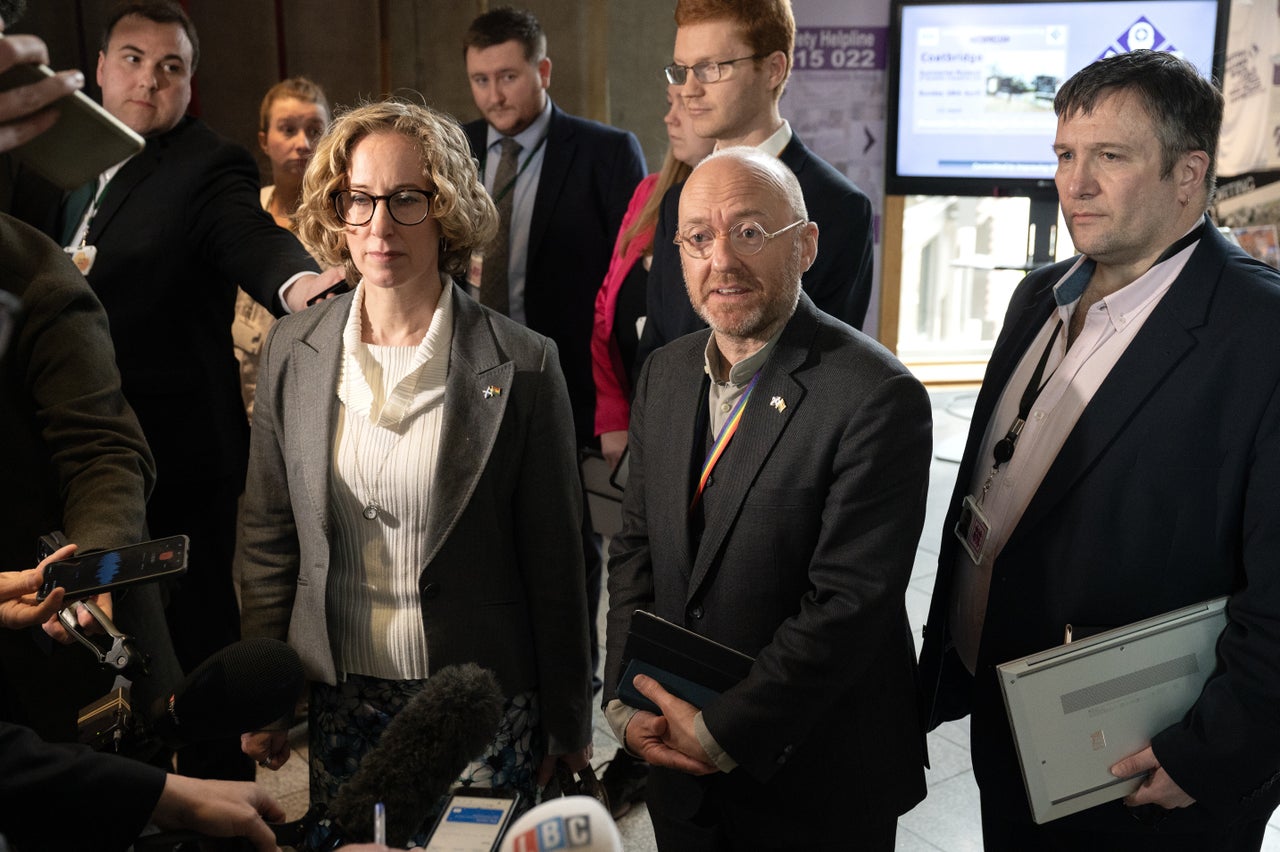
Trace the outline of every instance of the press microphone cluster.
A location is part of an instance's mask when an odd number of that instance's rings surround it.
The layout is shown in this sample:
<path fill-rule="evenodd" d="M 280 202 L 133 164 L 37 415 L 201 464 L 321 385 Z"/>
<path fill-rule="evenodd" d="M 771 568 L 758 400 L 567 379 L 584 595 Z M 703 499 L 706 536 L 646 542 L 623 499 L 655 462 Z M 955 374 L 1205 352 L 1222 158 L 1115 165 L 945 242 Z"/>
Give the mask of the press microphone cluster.
<path fill-rule="evenodd" d="M 300 820 L 274 827 L 278 843 L 305 852 L 332 850 L 348 843 L 367 843 L 373 839 L 373 816 L 377 802 L 385 804 L 387 844 L 402 849 L 468 764 L 483 752 L 495 734 L 503 714 L 504 698 L 494 675 L 473 663 L 446 667 L 434 672 L 417 695 L 393 718 L 376 745 L 365 756 L 353 777 L 343 785 L 331 803 L 316 805 Z"/>
<path fill-rule="evenodd" d="M 194 742 L 236 736 L 246 731 L 257 730 L 291 713 L 304 686 L 305 678 L 300 658 L 286 643 L 271 639 L 257 638 L 238 641 L 211 655 L 166 696 L 157 699 L 151 707 L 137 711 L 130 705 L 127 687 L 120 687 L 80 712 L 80 740 L 98 749 L 119 751 L 142 757 L 163 747 L 177 749 Z"/>

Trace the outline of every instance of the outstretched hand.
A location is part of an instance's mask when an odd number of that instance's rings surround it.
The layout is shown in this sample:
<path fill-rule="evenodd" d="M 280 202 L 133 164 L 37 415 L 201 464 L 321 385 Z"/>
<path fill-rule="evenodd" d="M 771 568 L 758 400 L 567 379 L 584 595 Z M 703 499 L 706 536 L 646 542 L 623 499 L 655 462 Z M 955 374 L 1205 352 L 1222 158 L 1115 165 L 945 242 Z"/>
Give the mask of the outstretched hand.
<path fill-rule="evenodd" d="M 0 626 L 10 629 L 19 629 L 46 623 L 52 619 L 56 625 L 56 615 L 63 605 L 64 589 L 56 588 L 42 602 L 35 599 L 43 580 L 45 566 L 52 562 L 70 557 L 75 551 L 75 545 L 67 545 L 56 551 L 33 568 L 21 571 L 0 572 Z"/>
<path fill-rule="evenodd" d="M 253 783 L 198 779 L 169 774 L 152 816 L 155 823 L 163 828 L 193 830 L 212 837 L 239 837 L 248 839 L 257 852 L 278 852 L 275 835 L 267 824 L 285 821 L 286 811 L 258 785 Z"/>

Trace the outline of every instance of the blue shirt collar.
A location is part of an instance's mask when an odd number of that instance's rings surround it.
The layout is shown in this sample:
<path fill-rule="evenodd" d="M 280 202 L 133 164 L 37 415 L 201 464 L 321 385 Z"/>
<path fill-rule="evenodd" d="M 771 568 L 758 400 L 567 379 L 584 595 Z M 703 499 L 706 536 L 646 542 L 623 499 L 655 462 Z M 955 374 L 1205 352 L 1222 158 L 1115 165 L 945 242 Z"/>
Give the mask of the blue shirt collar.
<path fill-rule="evenodd" d="M 547 97 L 543 110 L 527 128 L 512 137 L 521 147 L 521 152 L 530 152 L 546 132 L 549 125 L 552 108 L 552 98 Z M 491 125 L 488 126 L 486 149 L 490 151 L 505 137 Z"/>

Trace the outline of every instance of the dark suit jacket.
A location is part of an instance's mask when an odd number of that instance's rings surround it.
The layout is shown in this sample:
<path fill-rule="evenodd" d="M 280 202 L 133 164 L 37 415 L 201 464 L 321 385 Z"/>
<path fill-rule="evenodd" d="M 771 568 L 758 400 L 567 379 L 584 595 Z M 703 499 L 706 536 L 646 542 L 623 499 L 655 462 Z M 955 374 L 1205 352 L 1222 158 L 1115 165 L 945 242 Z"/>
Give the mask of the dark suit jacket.
<path fill-rule="evenodd" d="M 802 287 L 819 309 L 856 328 L 862 327 L 868 307 L 873 280 L 873 213 L 870 199 L 844 176 L 808 149 L 795 134 L 778 158 L 794 172 L 802 190 L 810 220 L 819 225 L 819 250 L 814 263 L 802 277 Z M 659 346 L 706 326 L 690 305 L 684 281 L 679 248 L 673 241 L 678 227 L 678 204 L 683 183 L 669 189 L 663 199 L 653 243 L 654 251 L 647 287 L 647 317 L 636 361 L 641 364 Z"/>
<path fill-rule="evenodd" d="M 257 167 L 245 150 L 218 137 L 199 120 L 187 116 L 171 131 L 148 140 L 145 149 L 126 164 L 108 185 L 86 240 L 99 251 L 87 279 L 107 311 L 126 397 L 137 413 L 165 484 L 243 475 L 248 434 L 230 333 L 237 284 L 266 305 L 278 305 L 275 292 L 294 273 L 318 269 L 294 236 L 276 226 L 259 204 Z M 20 178 L 14 213 L 55 237 L 62 193 L 29 172 Z"/>
<path fill-rule="evenodd" d="M 1219 595 L 1230 594 L 1229 623 L 1219 644 L 1219 668 L 1186 718 L 1155 736 L 1155 756 L 1198 805 L 1176 811 L 1160 826 L 1165 832 L 1204 826 L 1207 819 L 1266 816 L 1280 799 L 1280 730 L 1274 711 L 1280 704 L 1280 584 L 1276 580 L 1280 544 L 1280 361 L 1274 338 L 1280 323 L 1280 275 L 1228 244 L 1212 227 L 1084 411 L 994 565 L 976 680 L 969 676 L 953 650 L 947 620 L 958 542 L 945 531 L 921 663 L 929 727 L 972 711 L 973 765 L 984 795 L 1030 817 L 993 665 L 1060 644 L 1065 623 L 1103 628 L 1118 626 Z M 991 461 L 974 458 L 1007 379 L 1053 309 L 1052 289 L 1069 262 L 1031 273 L 1015 291 L 979 396 L 944 531 L 952 529 L 975 467 Z M 1142 828 L 1116 801 L 1067 818 L 1083 825 L 1131 832 Z"/>
<path fill-rule="evenodd" d="M 91 848 L 105 852 L 127 849 L 146 826 L 164 788 L 165 774 L 161 769 L 115 755 L 96 753 L 83 746 L 48 745 L 40 741 L 29 729 L 0 722 L 0 832 L 23 849 L 69 852 Z"/>
<path fill-rule="evenodd" d="M 580 446 L 593 438 L 595 391 L 591 369 L 590 343 L 596 295 L 608 269 L 612 249 L 633 191 L 646 172 L 643 155 L 634 134 L 565 113 L 553 105 L 543 161 L 532 214 L 526 270 L 525 303 L 527 326 L 556 342 L 572 405 L 576 435 Z M 484 163 L 488 126 L 484 119 L 464 125 L 474 156 Z"/>
<path fill-rule="evenodd" d="M 22 300 L 22 314 L 7 353 L 0 356 L 0 453 L 8 486 L 0 491 L 0 571 L 34 566 L 37 536 L 59 529 L 84 549 L 120 546 L 137 541 L 145 528 L 145 502 L 155 478 L 152 460 L 136 418 L 120 393 L 120 378 L 114 364 L 107 317 L 94 294 L 64 252 L 41 233 L 0 214 L 0 286 Z"/>
<path fill-rule="evenodd" d="M 719 744 L 741 765 L 731 773 L 700 779 L 665 770 L 652 770 L 647 801 L 673 816 L 689 818 L 712 786 L 736 809 L 733 819 L 766 846 L 855 837 L 858 816 L 904 813 L 924 796 L 923 737 L 911 710 L 916 694 L 914 650 L 903 602 L 923 517 L 931 446 L 930 405 L 921 386 L 882 346 L 817 310 L 804 294 L 765 365 L 735 434 L 703 495 L 706 521 L 700 547 L 693 549 L 687 508 L 707 444 L 694 425 L 707 404 L 703 354 L 709 331 L 686 336 L 656 353 L 643 368 L 631 417 L 629 478 L 623 505 L 623 528 L 611 545 L 605 701 L 613 697 L 621 674 L 622 652 L 633 611 L 642 608 L 757 658 L 748 678 L 704 708 L 704 721 Z"/>
<path fill-rule="evenodd" d="M 136 418 L 121 394 L 106 316 L 96 297 L 64 252 L 40 232 L 0 214 L 0 286 L 20 298 L 23 310 L 6 354 L 0 357 L 0 459 L 6 486 L 0 489 L 0 571 L 33 567 L 38 536 L 60 529 L 84 550 L 121 546 L 144 538 L 146 499 L 155 480 L 153 461 Z M 26 631 L 0 630 L 0 717 L 35 727 L 47 740 L 74 740 L 77 710 L 109 690 L 113 676 L 80 647 L 52 644 L 35 628 L 43 653 Z M 181 674 L 170 646 L 155 586 L 148 584 L 113 595 L 117 625 L 153 656 L 152 678 L 138 678 L 133 698 L 143 701 L 174 685 Z"/>
<path fill-rule="evenodd" d="M 508 696 L 537 688 L 551 754 L 577 751 L 590 741 L 591 709 L 586 605 L 580 537 L 581 498 L 568 401 L 552 342 L 477 304 L 455 288 L 453 337 L 445 393 L 441 444 L 431 507 L 424 523 L 434 550 L 420 570 L 419 587 L 431 669 L 469 661 L 494 671 Z M 251 464 L 242 513 L 238 557 L 243 575 L 243 635 L 286 639 L 300 654 L 309 678 L 333 684 L 337 676 L 326 615 L 330 514 L 329 480 L 339 402 L 337 394 L 343 330 L 354 297 L 343 295 L 278 322 L 264 346 L 255 409 Z M 481 392 L 492 384 L 502 391 L 486 397 Z"/>

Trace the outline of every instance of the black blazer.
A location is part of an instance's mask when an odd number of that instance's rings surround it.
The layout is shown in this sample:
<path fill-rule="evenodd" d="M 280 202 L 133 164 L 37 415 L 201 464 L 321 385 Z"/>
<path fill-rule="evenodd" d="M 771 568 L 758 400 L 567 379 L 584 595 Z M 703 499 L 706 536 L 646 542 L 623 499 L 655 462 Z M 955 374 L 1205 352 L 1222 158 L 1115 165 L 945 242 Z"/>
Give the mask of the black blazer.
<path fill-rule="evenodd" d="M 688 818 L 713 788 L 763 845 L 790 847 L 857 836 L 857 818 L 903 813 L 924 797 L 923 736 L 913 712 L 916 690 L 914 651 L 903 600 L 923 519 L 931 445 L 931 413 L 924 389 L 882 346 L 817 310 L 804 294 L 761 373 L 741 421 L 704 494 L 705 528 L 695 549 L 687 510 L 692 493 L 694 456 L 700 463 L 706 446 L 695 425 L 707 403 L 704 351 L 709 331 L 686 336 L 654 354 L 641 372 L 629 432 L 630 473 L 623 505 L 623 529 L 611 544 L 604 702 L 615 696 L 631 613 L 644 609 L 756 657 L 748 678 L 704 708 L 704 722 L 719 744 L 740 764 L 732 773 L 698 778 L 663 769 L 651 770 L 648 800 L 669 815 Z"/>
<path fill-rule="evenodd" d="M 1280 324 L 1280 275 L 1231 246 L 1210 227 L 1182 271 L 1085 409 L 994 565 L 976 678 L 970 677 L 953 650 L 947 619 L 958 544 L 951 531 L 976 466 L 990 463 L 975 456 L 1006 381 L 1054 307 L 1052 290 L 1070 261 L 1031 273 L 1015 291 L 979 395 L 941 543 L 938 572 L 921 660 L 928 727 L 972 713 L 973 763 L 985 796 L 1030 815 L 993 665 L 1060 644 L 1065 624 L 1115 627 L 1219 595 L 1231 594 L 1228 625 L 1219 644 L 1217 671 L 1184 719 L 1154 737 L 1154 752 L 1176 782 L 1199 803 L 1170 813 L 1160 830 L 1203 830 L 1207 821 L 1266 816 L 1280 800 L 1280 727 L 1274 720 L 1280 701 L 1280 584 L 1275 581 L 1280 554 L 1280 361 L 1274 339 Z M 1115 801 L 1066 818 L 1097 830 L 1134 831 L 1141 826 Z"/>
<path fill-rule="evenodd" d="M 869 304 L 873 271 L 873 213 L 870 199 L 847 178 L 807 148 L 795 134 L 778 158 L 794 172 L 802 190 L 810 220 L 819 225 L 819 250 L 814 263 L 802 277 L 802 287 L 818 308 L 857 329 L 862 327 Z M 637 355 L 637 366 L 661 345 L 706 326 L 693 310 L 686 291 L 678 247 L 673 243 L 678 223 L 678 204 L 683 183 L 669 189 L 664 197 L 654 237 L 654 253 L 647 286 L 647 317 Z"/>
<path fill-rule="evenodd" d="M 146 538 L 145 506 L 155 480 L 154 463 L 135 415 L 122 398 L 106 315 L 84 278 L 61 249 L 41 233 L 8 216 L 0 215 L 0 287 L 21 299 L 22 312 L 6 353 L 0 354 L 0 463 L 6 486 L 0 489 L 0 562 L 7 571 L 34 566 L 38 536 L 60 529 L 83 550 L 123 546 Z M 74 741 L 78 709 L 109 691 L 114 676 L 77 645 L 50 643 L 37 628 L 29 631 L 0 630 L 0 718 L 30 726 L 47 740 Z M 157 584 L 143 584 L 114 594 L 114 622 L 151 656 L 151 676 L 133 679 L 133 698 L 141 707 L 182 678 L 170 645 Z"/>
<path fill-rule="evenodd" d="M 556 342 L 574 414 L 576 436 L 580 445 L 589 442 L 594 434 L 595 389 L 591 369 L 590 341 L 594 319 L 594 300 L 607 271 L 612 249 L 633 191 L 646 172 L 643 154 L 634 134 L 564 113 L 553 104 L 541 173 L 532 214 L 526 270 L 525 303 L 527 326 Z M 474 155 L 484 164 L 488 125 L 483 119 L 466 124 L 464 128 Z"/>
<path fill-rule="evenodd" d="M 278 227 L 260 207 L 256 164 L 244 149 L 217 136 L 199 120 L 185 116 L 173 130 L 148 140 L 144 150 L 126 163 L 108 185 L 86 239 L 99 250 L 87 279 L 107 311 L 125 395 L 135 410 L 156 459 L 158 475 L 168 483 L 244 475 L 248 431 L 230 332 L 237 284 L 265 304 L 278 306 L 276 291 L 293 274 L 318 268 L 294 236 Z M 56 238 L 62 193 L 32 173 L 22 174 L 15 200 L 15 214 Z"/>

